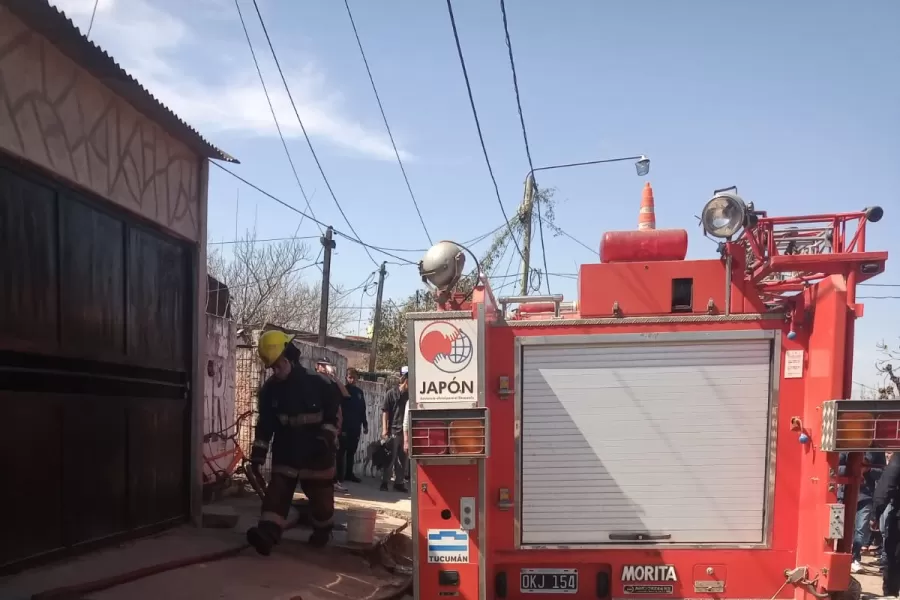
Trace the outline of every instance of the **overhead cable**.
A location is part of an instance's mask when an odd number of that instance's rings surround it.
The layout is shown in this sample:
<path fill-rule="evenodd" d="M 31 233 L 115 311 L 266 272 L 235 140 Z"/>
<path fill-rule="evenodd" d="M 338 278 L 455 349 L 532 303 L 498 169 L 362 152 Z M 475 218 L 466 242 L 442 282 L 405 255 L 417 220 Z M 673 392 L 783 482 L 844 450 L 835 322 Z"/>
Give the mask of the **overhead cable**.
<path fill-rule="evenodd" d="M 325 223 L 307 214 L 256 185 L 215 161 L 211 161 L 210 163 L 258 192 L 280 204 L 286 208 L 304 216 L 317 224 L 328 227 Z M 370 249 L 386 255 L 398 260 L 402 265 L 415 265 L 416 263 L 364 242 L 358 238 L 342 232 L 333 228 L 333 233 L 345 239 L 361 246 L 368 250 Z"/>
<path fill-rule="evenodd" d="M 532 159 L 523 112 L 513 51 L 509 32 L 505 0 L 500 0 L 500 5 L 506 45 L 508 49 L 508 54 L 521 129 L 529 167 L 529 175 L 532 179 L 532 186 L 533 194 L 537 197 L 537 185 L 533 178 L 534 166 Z M 546 251 L 543 230 L 542 208 L 539 198 L 537 210 L 538 223 L 544 272 L 548 272 Z M 552 295 L 549 278 L 546 278 L 547 293 Z"/>
<path fill-rule="evenodd" d="M 252 0 L 271 53 L 292 107 L 310 151 L 326 186 L 333 200 L 345 222 L 357 240 L 360 241 L 360 236 L 353 227 L 336 196 L 317 155 L 299 113 L 279 61 L 257 2 L 257 0 Z M 366 244 L 362 244 L 371 261 L 378 266 L 378 262 L 373 257 Z"/>
<path fill-rule="evenodd" d="M 513 234 L 513 230 L 502 202 L 498 184 L 491 165 L 483 135 L 464 58 L 452 7 L 452 0 L 447 0 L 447 6 L 458 56 L 464 79 L 473 116 L 484 157 L 493 185 L 497 201 L 511 235 L 513 235 L 513 241 L 520 257 L 524 260 L 524 256 Z"/>
<path fill-rule="evenodd" d="M 432 239 L 425 223 L 417 201 L 413 192 L 390 127 L 364 50 L 359 35 L 349 4 L 349 0 L 344 0 L 345 5 L 347 12 L 358 46 L 367 73 L 393 149 L 404 180 L 410 196 L 420 221 L 429 243 L 433 245 Z"/>
<path fill-rule="evenodd" d="M 296 182 L 304 199 L 306 207 L 310 214 L 316 216 L 311 206 L 310 201 L 301 182 L 295 165 L 288 147 L 273 106 L 269 92 L 262 73 L 240 6 L 239 0 L 235 0 L 235 4 L 250 52 L 274 122 Z M 319 226 L 320 232 L 324 235 L 321 225 Z M 304 216 L 299 223 L 302 224 Z"/>

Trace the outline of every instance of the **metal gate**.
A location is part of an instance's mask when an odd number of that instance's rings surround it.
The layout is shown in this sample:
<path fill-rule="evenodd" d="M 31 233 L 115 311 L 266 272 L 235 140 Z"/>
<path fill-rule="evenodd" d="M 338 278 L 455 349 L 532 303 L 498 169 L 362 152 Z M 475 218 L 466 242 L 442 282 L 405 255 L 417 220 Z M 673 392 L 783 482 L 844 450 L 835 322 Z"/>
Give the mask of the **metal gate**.
<path fill-rule="evenodd" d="M 4 485 L 7 520 L 0 541 L 0 567 L 145 532 L 185 520 L 189 513 L 189 467 L 194 279 L 195 248 L 139 223 L 127 214 L 0 157 L 0 402 L 5 430 L 0 439 L 0 453 L 5 456 Z"/>

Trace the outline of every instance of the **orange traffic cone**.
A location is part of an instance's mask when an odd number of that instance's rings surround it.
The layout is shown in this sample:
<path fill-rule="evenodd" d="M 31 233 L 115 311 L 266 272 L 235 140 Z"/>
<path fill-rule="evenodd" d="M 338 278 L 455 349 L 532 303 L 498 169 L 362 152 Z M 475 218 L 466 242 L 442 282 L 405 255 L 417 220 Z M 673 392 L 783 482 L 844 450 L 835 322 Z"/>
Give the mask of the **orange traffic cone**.
<path fill-rule="evenodd" d="M 654 230 L 656 225 L 655 216 L 653 191 L 649 182 L 646 182 L 642 194 L 638 223 L 638 230 Z"/>

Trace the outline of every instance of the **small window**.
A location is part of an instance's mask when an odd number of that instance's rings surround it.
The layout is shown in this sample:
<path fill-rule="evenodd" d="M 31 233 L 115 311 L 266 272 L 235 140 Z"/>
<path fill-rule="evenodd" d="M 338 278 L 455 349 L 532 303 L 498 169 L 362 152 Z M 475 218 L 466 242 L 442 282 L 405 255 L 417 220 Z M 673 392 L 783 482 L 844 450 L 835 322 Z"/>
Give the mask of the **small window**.
<path fill-rule="evenodd" d="M 688 313 L 692 312 L 693 284 L 693 278 L 680 278 L 672 280 L 672 292 L 671 313 Z"/>

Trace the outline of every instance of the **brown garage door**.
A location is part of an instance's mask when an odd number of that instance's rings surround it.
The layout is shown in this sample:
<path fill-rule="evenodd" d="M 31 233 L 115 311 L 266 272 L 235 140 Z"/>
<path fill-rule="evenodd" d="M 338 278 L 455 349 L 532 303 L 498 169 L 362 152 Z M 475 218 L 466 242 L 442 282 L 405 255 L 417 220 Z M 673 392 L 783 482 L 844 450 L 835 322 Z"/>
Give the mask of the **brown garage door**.
<path fill-rule="evenodd" d="M 189 511 L 188 497 L 191 347 L 192 247 L 129 219 L 127 215 L 10 162 L 0 161 L 0 429 L 0 448 L 5 464 L 2 477 L 4 525 L 0 537 L 0 567 L 142 532 L 183 520 Z"/>

